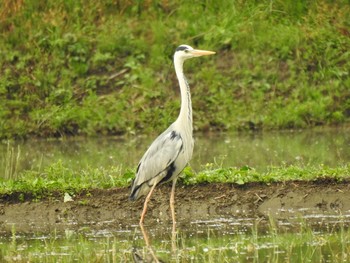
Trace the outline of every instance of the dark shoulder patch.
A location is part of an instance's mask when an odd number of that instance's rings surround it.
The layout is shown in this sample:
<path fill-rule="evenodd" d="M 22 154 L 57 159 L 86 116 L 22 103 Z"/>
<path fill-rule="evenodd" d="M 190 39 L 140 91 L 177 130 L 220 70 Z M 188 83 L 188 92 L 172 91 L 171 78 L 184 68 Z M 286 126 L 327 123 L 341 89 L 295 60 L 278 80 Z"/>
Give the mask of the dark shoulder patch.
<path fill-rule="evenodd" d="M 170 139 L 173 140 L 178 137 L 180 137 L 180 136 L 176 131 L 172 131 L 170 135 Z"/>

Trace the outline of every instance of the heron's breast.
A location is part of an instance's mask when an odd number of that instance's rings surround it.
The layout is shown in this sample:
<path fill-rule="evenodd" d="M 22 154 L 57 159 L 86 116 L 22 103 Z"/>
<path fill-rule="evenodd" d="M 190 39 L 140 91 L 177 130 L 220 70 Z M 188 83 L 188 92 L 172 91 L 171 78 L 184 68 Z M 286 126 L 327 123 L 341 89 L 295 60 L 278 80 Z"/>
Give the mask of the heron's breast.
<path fill-rule="evenodd" d="M 189 162 L 192 157 L 194 145 L 194 141 L 192 136 L 188 136 L 187 138 L 185 137 L 183 137 L 183 141 L 184 143 L 182 151 L 183 153 L 182 152 L 184 159 L 185 165 Z"/>

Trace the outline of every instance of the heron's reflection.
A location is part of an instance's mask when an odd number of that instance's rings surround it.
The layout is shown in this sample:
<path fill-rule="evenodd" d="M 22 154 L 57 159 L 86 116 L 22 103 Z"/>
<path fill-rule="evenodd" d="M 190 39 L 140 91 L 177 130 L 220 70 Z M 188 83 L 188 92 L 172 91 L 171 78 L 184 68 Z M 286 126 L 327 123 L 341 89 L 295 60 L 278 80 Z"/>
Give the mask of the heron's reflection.
<path fill-rule="evenodd" d="M 141 233 L 142 233 L 145 243 L 147 251 L 147 253 L 146 254 L 141 251 L 138 251 L 135 247 L 132 252 L 134 262 L 138 262 L 137 263 L 141 262 L 150 263 L 157 262 L 161 263 L 166 261 L 164 261 L 158 258 L 151 244 L 148 233 L 146 229 L 143 224 L 140 224 Z M 174 223 L 172 229 L 171 241 L 172 251 L 172 255 L 176 257 L 177 251 L 177 238 L 176 227 Z"/>

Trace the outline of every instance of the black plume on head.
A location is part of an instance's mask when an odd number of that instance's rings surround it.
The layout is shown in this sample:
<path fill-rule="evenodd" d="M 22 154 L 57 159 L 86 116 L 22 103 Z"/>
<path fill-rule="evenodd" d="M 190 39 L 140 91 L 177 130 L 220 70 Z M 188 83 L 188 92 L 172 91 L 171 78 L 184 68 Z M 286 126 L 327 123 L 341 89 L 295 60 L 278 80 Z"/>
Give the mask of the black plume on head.
<path fill-rule="evenodd" d="M 176 51 L 181 51 L 189 49 L 188 46 L 182 45 L 181 45 L 177 47 L 175 51 L 178 52 Z"/>

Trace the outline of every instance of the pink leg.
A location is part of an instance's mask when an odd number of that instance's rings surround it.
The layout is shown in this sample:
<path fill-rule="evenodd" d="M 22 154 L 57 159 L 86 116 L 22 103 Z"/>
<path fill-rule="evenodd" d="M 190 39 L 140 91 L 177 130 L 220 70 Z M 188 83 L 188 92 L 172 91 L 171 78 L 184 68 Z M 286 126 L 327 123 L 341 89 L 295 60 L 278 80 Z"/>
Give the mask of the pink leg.
<path fill-rule="evenodd" d="M 177 179 L 174 179 L 173 181 L 171 193 L 170 198 L 170 206 L 173 223 L 172 232 L 172 251 L 175 252 L 176 252 L 176 227 L 175 210 L 174 206 L 175 202 L 175 187 Z"/>
<path fill-rule="evenodd" d="M 156 185 L 157 184 L 153 184 L 153 185 L 149 193 L 146 198 L 144 203 L 143 212 L 142 212 L 139 224 L 142 225 L 144 220 L 145 215 L 147 210 L 147 205 L 153 192 Z"/>
<path fill-rule="evenodd" d="M 177 179 L 176 177 L 173 181 L 172 186 L 170 198 L 170 206 L 171 212 L 173 223 L 173 232 L 175 232 L 176 219 L 175 218 L 175 210 L 174 206 L 175 202 L 175 188 Z"/>

